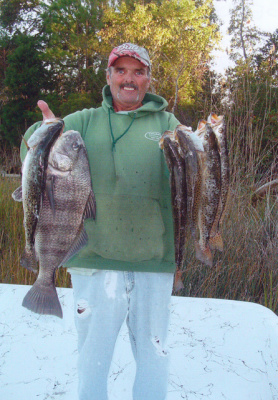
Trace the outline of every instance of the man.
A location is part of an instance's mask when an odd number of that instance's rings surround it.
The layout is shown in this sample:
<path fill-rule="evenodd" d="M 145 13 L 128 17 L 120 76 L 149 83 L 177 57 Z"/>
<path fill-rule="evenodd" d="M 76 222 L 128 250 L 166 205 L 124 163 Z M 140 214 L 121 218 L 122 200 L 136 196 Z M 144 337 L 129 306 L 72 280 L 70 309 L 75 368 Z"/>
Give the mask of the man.
<path fill-rule="evenodd" d="M 138 46 L 127 43 L 112 50 L 108 60 L 107 83 L 103 90 L 103 102 L 101 107 L 74 113 L 64 118 L 66 130 L 73 129 L 80 132 L 87 148 L 97 209 L 96 220 L 86 220 L 85 226 L 89 239 L 89 244 L 66 264 L 71 275 L 75 302 L 75 321 L 78 334 L 78 344 L 79 400 L 107 400 L 107 380 L 116 340 L 122 324 L 126 317 L 133 354 L 136 362 L 136 375 L 133 390 L 133 400 L 165 400 L 167 392 L 168 352 L 165 346 L 169 319 L 169 306 L 175 270 L 170 192 L 166 165 L 158 141 L 164 131 L 174 129 L 179 122 L 172 114 L 164 111 L 168 103 L 161 97 L 148 93 L 151 76 L 151 65 L 147 50 Z M 45 102 L 39 100 L 38 104 L 45 120 L 54 116 Z M 26 139 L 37 128 L 36 124 L 26 132 Z"/>

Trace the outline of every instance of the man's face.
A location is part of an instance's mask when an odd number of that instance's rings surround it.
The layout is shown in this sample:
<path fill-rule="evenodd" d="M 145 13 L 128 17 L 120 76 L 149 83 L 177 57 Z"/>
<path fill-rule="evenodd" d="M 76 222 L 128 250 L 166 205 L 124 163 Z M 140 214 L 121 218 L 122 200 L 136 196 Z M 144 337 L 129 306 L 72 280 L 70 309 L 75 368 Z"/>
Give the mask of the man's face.
<path fill-rule="evenodd" d="M 111 68 L 111 76 L 107 70 L 107 82 L 110 86 L 111 93 L 113 98 L 113 103 L 115 111 L 125 111 L 134 110 L 140 107 L 143 99 L 150 85 L 150 78 L 148 75 L 148 68 L 136 59 L 129 57 L 122 57 L 115 61 L 115 62 Z"/>

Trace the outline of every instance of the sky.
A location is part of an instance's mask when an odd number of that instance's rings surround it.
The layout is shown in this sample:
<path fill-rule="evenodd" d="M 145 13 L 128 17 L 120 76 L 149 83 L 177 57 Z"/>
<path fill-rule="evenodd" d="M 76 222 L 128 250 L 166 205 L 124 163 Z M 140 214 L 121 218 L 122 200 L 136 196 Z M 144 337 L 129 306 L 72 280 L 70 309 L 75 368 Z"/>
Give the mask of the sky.
<path fill-rule="evenodd" d="M 223 26 L 221 28 L 221 33 L 223 37 L 221 44 L 223 51 L 214 51 L 215 61 L 216 64 L 214 68 L 217 72 L 224 73 L 226 68 L 231 64 L 225 50 L 229 45 L 229 35 L 227 35 L 227 30 L 229 23 L 230 19 L 229 10 L 233 8 L 234 4 L 232 0 L 214 0 L 214 5 L 219 19 L 223 22 Z M 278 0 L 253 0 L 252 13 L 253 11 L 253 21 L 255 25 L 261 30 L 273 33 L 278 27 Z"/>

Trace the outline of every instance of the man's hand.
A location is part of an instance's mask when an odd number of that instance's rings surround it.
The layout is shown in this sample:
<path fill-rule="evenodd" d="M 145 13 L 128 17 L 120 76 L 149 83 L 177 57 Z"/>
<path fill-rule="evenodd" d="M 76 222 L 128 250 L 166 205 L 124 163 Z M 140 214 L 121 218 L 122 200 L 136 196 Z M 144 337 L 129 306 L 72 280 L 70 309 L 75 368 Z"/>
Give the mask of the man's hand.
<path fill-rule="evenodd" d="M 43 122 L 44 124 L 45 120 L 55 118 L 55 115 L 53 113 L 49 108 L 48 104 L 44 101 L 43 100 L 39 100 L 37 104 L 40 109 L 41 109 L 43 118 Z"/>

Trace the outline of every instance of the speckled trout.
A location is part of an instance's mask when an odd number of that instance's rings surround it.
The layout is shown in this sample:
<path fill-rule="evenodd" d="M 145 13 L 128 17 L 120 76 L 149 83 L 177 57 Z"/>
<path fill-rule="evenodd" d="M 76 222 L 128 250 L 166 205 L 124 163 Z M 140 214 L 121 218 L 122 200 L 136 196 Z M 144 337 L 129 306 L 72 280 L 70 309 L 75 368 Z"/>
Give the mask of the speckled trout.
<path fill-rule="evenodd" d="M 223 242 L 222 237 L 220 232 L 220 228 L 224 217 L 226 208 L 229 189 L 230 172 L 227 142 L 226 131 L 226 124 L 223 116 L 218 116 L 213 113 L 208 117 L 208 122 L 211 126 L 215 134 L 218 141 L 219 150 L 220 154 L 221 170 L 221 194 L 219 204 L 214 223 L 213 224 L 210 235 L 209 245 L 211 249 L 215 249 L 223 252 Z"/>
<path fill-rule="evenodd" d="M 176 263 L 176 268 L 174 282 L 174 293 L 185 287 L 184 286 L 181 279 L 183 266 L 185 259 L 185 247 L 187 239 L 187 197 L 186 176 L 185 161 L 180 155 L 178 142 L 174 138 L 173 132 L 167 130 L 160 141 L 160 147 L 163 149 L 165 158 L 170 174 L 170 181 L 171 197 L 174 228 L 175 265 Z"/>
<path fill-rule="evenodd" d="M 36 281 L 24 299 L 22 305 L 32 311 L 41 314 L 51 314 L 62 318 L 62 311 L 55 286 L 55 271 L 87 244 L 88 238 L 84 226 L 84 219 L 96 217 L 96 204 L 91 182 L 90 171 L 86 148 L 79 132 L 69 131 L 62 134 L 51 149 L 49 156 L 46 174 L 46 185 L 35 234 L 35 248 L 39 263 L 39 273 Z"/>
<path fill-rule="evenodd" d="M 175 128 L 175 135 L 180 146 L 180 152 L 185 160 L 186 168 L 187 194 L 187 200 L 188 204 L 187 208 L 188 212 L 188 220 L 192 237 L 194 241 L 195 247 L 198 247 L 199 235 L 199 211 L 202 192 L 202 165 L 200 159 L 200 155 L 204 154 L 203 140 L 190 128 L 180 125 Z"/>
<path fill-rule="evenodd" d="M 206 123 L 206 131 L 203 136 L 203 140 L 204 152 L 199 153 L 201 169 L 201 175 L 202 179 L 201 184 L 201 192 L 198 216 L 199 236 L 200 234 L 199 242 L 195 244 L 196 256 L 199 260 L 212 267 L 212 257 L 211 250 L 209 246 L 210 233 L 216 216 L 220 199 L 221 189 L 221 173 L 220 156 L 216 137 L 210 125 Z"/>
<path fill-rule="evenodd" d="M 58 118 L 52 120 L 48 120 L 32 134 L 26 144 L 28 149 L 22 168 L 22 186 L 17 189 L 12 195 L 15 201 L 23 201 L 25 238 L 25 248 L 22 257 L 20 261 L 22 266 L 34 272 L 37 272 L 37 261 L 34 248 L 35 233 L 40 211 L 42 196 L 45 186 L 48 157 L 51 147 L 62 132 L 64 127 L 64 122 Z"/>

